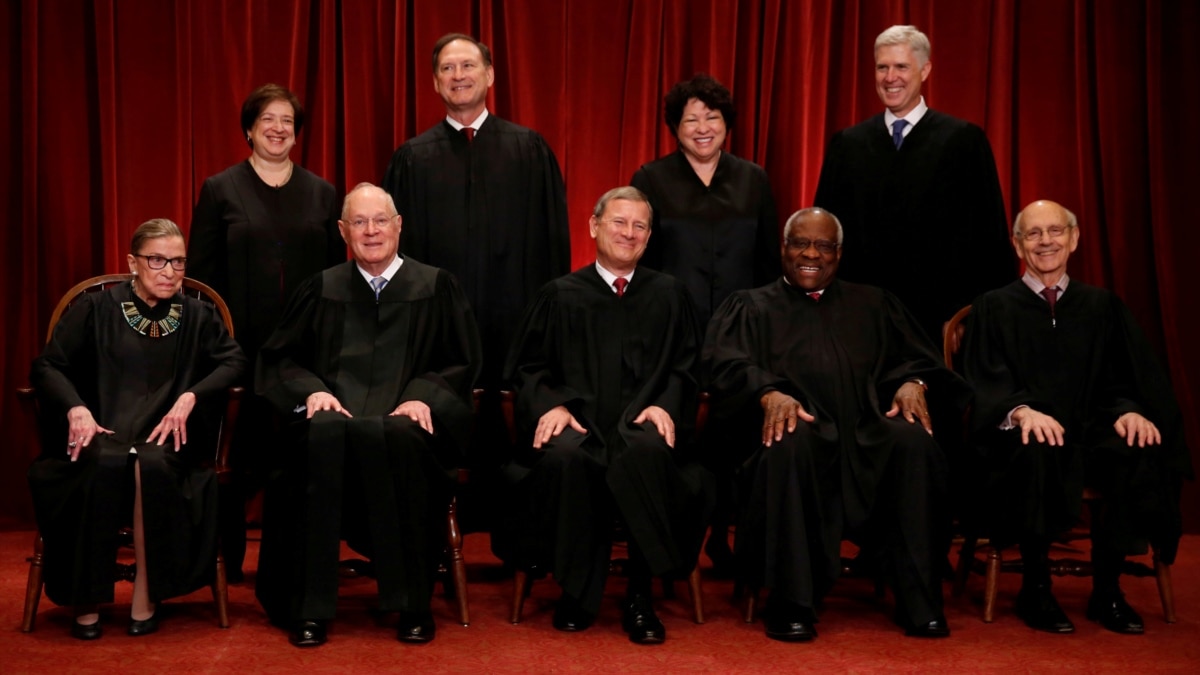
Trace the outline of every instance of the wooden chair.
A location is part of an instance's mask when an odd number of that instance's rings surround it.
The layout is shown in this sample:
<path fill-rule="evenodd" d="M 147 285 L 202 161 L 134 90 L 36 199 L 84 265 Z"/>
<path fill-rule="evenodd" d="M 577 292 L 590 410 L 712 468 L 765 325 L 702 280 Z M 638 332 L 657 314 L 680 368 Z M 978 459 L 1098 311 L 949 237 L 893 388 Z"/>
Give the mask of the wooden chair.
<path fill-rule="evenodd" d="M 524 601 L 531 589 L 532 581 L 526 570 L 517 569 L 514 574 L 514 581 L 510 620 L 512 624 L 519 624 L 522 618 Z M 701 578 L 698 562 L 687 577 L 693 619 L 696 624 L 704 624 Z M 515 446 L 517 441 L 514 410 L 515 392 L 505 390 L 501 392 L 501 405 L 511 443 Z M 708 394 L 702 394 L 697 412 L 697 434 L 702 429 L 707 420 L 708 408 Z M 674 580 L 663 578 L 664 596 L 674 597 Z M 610 570 L 619 573 L 623 566 L 621 559 L 613 559 L 610 563 Z"/>
<path fill-rule="evenodd" d="M 463 536 L 458 523 L 457 510 L 457 495 L 452 495 L 448 504 L 446 524 L 447 545 L 444 551 L 443 562 L 439 564 L 437 572 L 442 580 L 445 596 L 456 601 L 460 624 L 466 627 L 470 622 L 465 558 L 463 552 Z M 373 567 L 371 562 L 358 558 L 340 561 L 339 565 L 346 575 L 373 576 Z M 456 491 L 469 483 L 470 469 L 458 468 L 456 475 Z M 484 389 L 473 389 L 473 407 L 477 417 Z"/>
<path fill-rule="evenodd" d="M 1021 572 L 1023 568 L 1021 559 L 1003 561 L 1003 547 L 979 536 L 973 527 L 968 526 L 959 553 L 959 560 L 952 589 L 953 597 L 962 596 L 969 575 L 973 572 L 985 575 L 983 622 L 990 623 L 994 621 L 999 576 L 1001 572 Z M 1125 561 L 1122 574 L 1139 577 L 1155 576 L 1165 621 L 1173 624 L 1176 620 L 1171 572 L 1171 566 L 1162 562 L 1156 552 L 1152 552 L 1153 569 L 1141 562 Z M 953 369 L 959 346 L 964 333 L 964 321 L 972 310 L 970 305 L 959 310 L 949 322 L 944 339 L 943 351 L 946 364 Z M 1050 573 L 1059 576 L 1092 576 L 1092 566 L 1088 559 L 1060 558 L 1049 560 Z M 1099 491 L 1085 487 L 1082 497 L 1090 512 L 1094 512 L 1103 498 Z M 1090 530 L 1081 525 L 1060 539 L 1061 543 L 1090 538 Z M 976 552 L 982 549 L 987 557 L 982 561 L 976 558 Z"/>
<path fill-rule="evenodd" d="M 33 555 L 26 560 L 30 563 L 21 628 L 23 632 L 33 632 L 38 607 L 43 589 L 43 566 L 44 542 L 39 532 L 35 537 Z M 212 467 L 220 483 L 227 483 L 231 477 L 228 461 L 233 429 L 236 422 L 242 387 L 232 387 L 229 391 L 224 419 L 219 434 Z M 129 274 L 111 274 L 94 277 L 78 283 L 64 294 L 51 315 L 46 335 L 46 343 L 50 341 L 54 329 L 64 312 L 86 293 L 101 292 L 114 285 L 131 282 L 133 276 Z M 212 288 L 196 280 L 184 278 L 182 292 L 186 295 L 206 301 L 216 307 L 230 335 L 235 334 L 231 315 L 225 302 Z M 228 595 L 225 564 L 218 547 L 212 591 L 217 608 L 218 623 L 221 628 L 229 627 L 228 608 Z M 17 388 L 17 396 L 36 428 L 38 412 L 35 391 L 29 387 Z M 115 575 L 118 580 L 133 581 L 131 566 L 118 566 Z"/>

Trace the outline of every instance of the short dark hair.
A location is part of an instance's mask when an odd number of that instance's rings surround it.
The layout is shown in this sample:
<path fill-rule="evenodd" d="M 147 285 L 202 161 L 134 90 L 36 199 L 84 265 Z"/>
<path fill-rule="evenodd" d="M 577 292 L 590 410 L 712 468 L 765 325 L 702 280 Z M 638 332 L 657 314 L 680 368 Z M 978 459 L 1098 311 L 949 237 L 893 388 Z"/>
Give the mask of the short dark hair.
<path fill-rule="evenodd" d="M 248 135 L 262 111 L 272 102 L 278 100 L 287 102 L 293 107 L 294 133 L 298 136 L 304 124 L 305 114 L 299 99 L 294 93 L 282 86 L 272 83 L 267 83 L 254 90 L 244 101 L 241 112 L 241 122 L 243 133 Z M 252 146 L 252 142 L 247 138 L 248 144 Z"/>
<path fill-rule="evenodd" d="M 730 91 L 713 77 L 705 73 L 698 73 L 690 79 L 676 83 L 665 96 L 665 121 L 672 134 L 677 136 L 677 129 L 683 115 L 683 111 L 689 101 L 694 98 L 699 100 L 709 108 L 721 111 L 727 130 L 733 127 L 736 115 Z"/>
<path fill-rule="evenodd" d="M 440 55 L 441 51 L 451 42 L 459 40 L 471 43 L 478 48 L 481 53 L 485 67 L 492 67 L 492 56 L 488 46 L 471 36 L 461 33 L 449 33 L 438 39 L 433 48 L 432 55 L 432 70 L 436 74 L 438 67 Z"/>

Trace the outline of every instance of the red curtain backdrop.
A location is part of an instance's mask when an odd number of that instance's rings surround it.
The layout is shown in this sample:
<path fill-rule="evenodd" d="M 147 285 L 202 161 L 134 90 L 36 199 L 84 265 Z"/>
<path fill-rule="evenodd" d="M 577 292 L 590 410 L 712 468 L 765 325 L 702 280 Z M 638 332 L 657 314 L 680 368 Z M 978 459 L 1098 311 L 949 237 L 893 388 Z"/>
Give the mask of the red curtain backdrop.
<path fill-rule="evenodd" d="M 309 115 L 293 158 L 343 191 L 361 181 L 378 182 L 394 148 L 444 116 L 433 88 L 429 50 L 438 36 L 451 30 L 475 34 L 494 50 L 496 79 L 489 104 L 494 113 L 542 132 L 555 150 L 566 177 L 575 266 L 593 259 L 585 219 L 600 193 L 627 180 L 642 163 L 675 148 L 661 117 L 661 98 L 673 82 L 705 70 L 732 88 L 739 116 L 728 149 L 766 166 L 783 215 L 811 203 L 828 136 L 879 111 L 871 74 L 873 39 L 885 26 L 915 23 L 932 38 L 934 67 L 924 93 L 931 106 L 982 125 L 991 139 L 1011 217 L 1020 206 L 1043 196 L 1060 201 L 1079 214 L 1083 238 L 1071 270 L 1074 277 L 1109 288 L 1125 298 L 1169 365 L 1194 449 L 1200 447 L 1199 313 L 1185 308 L 1186 289 L 1200 289 L 1200 241 L 1191 207 L 1200 137 L 1195 118 L 1200 102 L 1185 41 L 1200 29 L 1200 2 L 1160 0 L 526 0 L 13 0 L 0 6 L 0 186 L 6 226 L 0 231 L 5 329 L 0 333 L 2 414 L 10 444 L 0 454 L 0 516 L 28 520 L 31 510 L 23 475 L 34 446 L 13 394 L 43 342 L 47 318 L 60 294 L 84 276 L 121 271 L 131 230 L 150 217 L 169 217 L 186 229 L 202 180 L 249 155 L 239 128 L 240 102 L 253 87 L 271 80 L 297 91 Z M 1188 524 L 1195 530 L 1200 497 L 1189 487 Z M 910 248 L 919 251 L 924 233 L 914 231 Z"/>

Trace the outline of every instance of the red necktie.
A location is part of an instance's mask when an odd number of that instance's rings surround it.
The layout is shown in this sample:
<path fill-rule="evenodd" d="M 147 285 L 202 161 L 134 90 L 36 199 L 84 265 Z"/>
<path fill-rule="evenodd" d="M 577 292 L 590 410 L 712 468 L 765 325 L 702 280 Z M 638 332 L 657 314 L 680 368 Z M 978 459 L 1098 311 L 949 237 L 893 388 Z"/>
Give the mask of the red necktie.
<path fill-rule="evenodd" d="M 821 292 L 810 292 L 806 294 L 815 301 L 814 302 L 820 301 L 821 296 Z"/>
<path fill-rule="evenodd" d="M 471 127 L 462 127 L 461 132 L 466 138 L 469 144 L 471 143 L 475 134 L 475 129 Z"/>
<path fill-rule="evenodd" d="M 616 294 L 618 297 L 622 297 L 625 291 L 625 289 L 628 283 L 628 279 L 622 277 L 618 277 L 613 281 L 613 285 L 616 290 Z"/>
<path fill-rule="evenodd" d="M 1059 291 L 1058 287 L 1047 287 L 1040 291 L 1048 303 L 1052 319 L 1052 326 L 1056 327 L 1055 309 L 1057 298 Z"/>

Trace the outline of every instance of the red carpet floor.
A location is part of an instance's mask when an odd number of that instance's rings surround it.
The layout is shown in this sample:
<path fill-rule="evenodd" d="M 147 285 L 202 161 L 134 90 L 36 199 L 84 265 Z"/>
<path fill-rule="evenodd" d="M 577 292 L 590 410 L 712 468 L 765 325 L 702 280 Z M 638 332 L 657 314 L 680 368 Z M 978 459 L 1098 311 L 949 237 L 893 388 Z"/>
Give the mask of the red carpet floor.
<path fill-rule="evenodd" d="M 1056 594 L 1078 628 L 1072 636 L 1053 636 L 1030 631 L 1011 613 L 1019 576 L 1002 577 L 996 622 L 989 625 L 980 620 L 982 577 L 974 576 L 964 598 L 947 598 L 947 616 L 954 635 L 947 640 L 923 641 L 907 638 L 890 622 L 891 600 L 876 601 L 869 581 L 842 580 L 828 600 L 818 625 L 820 637 L 812 644 L 784 644 L 765 639 L 761 623 L 745 624 L 730 597 L 732 583 L 705 579 L 706 624 L 696 626 L 689 617 L 685 584 L 678 584 L 679 599 L 656 602 L 669 634 L 665 646 L 641 647 L 629 643 L 620 628 L 617 602 L 623 591 L 621 579 L 610 581 L 606 604 L 595 626 L 581 634 L 559 634 L 550 625 L 557 586 L 548 580 L 536 583 L 520 626 L 508 623 L 511 580 L 485 581 L 497 564 L 489 552 L 486 535 L 467 536 L 472 623 L 468 628 L 457 624 L 453 606 L 439 596 L 433 603 L 439 634 L 430 645 L 410 646 L 395 642 L 391 616 L 379 619 L 370 611 L 374 586 L 368 579 L 343 582 L 338 616 L 325 647 L 303 650 L 290 647 L 283 632 L 269 625 L 254 600 L 251 580 L 231 587 L 231 629 L 219 629 L 208 590 L 170 602 L 159 634 L 140 638 L 126 637 L 130 584 L 117 586 L 117 604 L 105 610 L 105 637 L 87 644 L 68 637 L 70 611 L 42 599 L 35 632 L 23 635 L 19 628 L 32 532 L 0 532 L 0 605 L 6 618 L 0 625 L 0 673 L 93 672 L 217 673 L 234 672 L 291 673 L 461 672 L 468 673 L 547 672 L 1089 672 L 1200 672 L 1200 536 L 1186 536 L 1174 573 L 1178 623 L 1164 624 L 1153 579 L 1127 579 L 1123 585 L 1130 603 L 1146 618 L 1147 630 L 1143 637 L 1111 634 L 1083 618 L 1090 580 L 1070 578 L 1056 580 Z M 248 569 L 252 569 L 257 545 L 252 542 Z"/>

